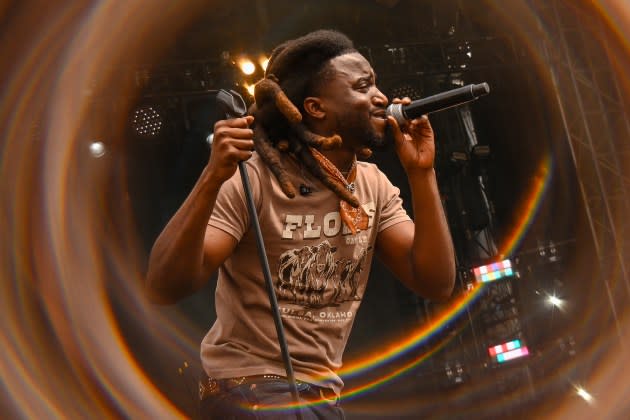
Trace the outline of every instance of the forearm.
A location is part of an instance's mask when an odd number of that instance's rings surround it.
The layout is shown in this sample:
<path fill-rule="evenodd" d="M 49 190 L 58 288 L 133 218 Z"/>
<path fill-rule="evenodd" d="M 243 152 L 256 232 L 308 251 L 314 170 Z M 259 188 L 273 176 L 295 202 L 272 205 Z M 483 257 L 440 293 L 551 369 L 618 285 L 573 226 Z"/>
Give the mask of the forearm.
<path fill-rule="evenodd" d="M 422 283 L 417 286 L 425 297 L 437 300 L 447 299 L 452 293 L 455 277 L 455 261 L 452 240 L 438 190 L 437 182 L 434 169 L 419 169 L 408 174 L 411 188 L 415 230 L 410 256 L 414 282 Z"/>
<path fill-rule="evenodd" d="M 206 280 L 203 266 L 204 254 L 204 239 L 208 220 L 212 212 L 221 183 L 211 176 L 210 171 L 206 168 L 182 205 L 168 223 L 156 240 L 150 254 L 146 280 L 146 290 L 151 300 L 162 303 L 171 303 L 195 291 Z"/>

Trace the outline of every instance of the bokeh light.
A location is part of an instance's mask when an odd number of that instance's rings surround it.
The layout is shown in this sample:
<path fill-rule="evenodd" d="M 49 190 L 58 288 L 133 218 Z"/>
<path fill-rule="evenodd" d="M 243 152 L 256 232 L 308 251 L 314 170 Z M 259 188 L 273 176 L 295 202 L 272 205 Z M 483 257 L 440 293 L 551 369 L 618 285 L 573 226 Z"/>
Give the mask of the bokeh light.
<path fill-rule="evenodd" d="M 93 157 L 98 158 L 102 157 L 105 155 L 106 151 L 105 144 L 104 146 L 103 142 L 97 141 L 93 141 L 95 142 L 90 143 L 89 148 L 90 153 Z"/>
<path fill-rule="evenodd" d="M 256 71 L 256 67 L 254 63 L 249 59 L 245 58 L 241 59 L 239 59 L 238 63 L 239 67 L 243 73 L 243 74 L 247 75 L 251 75 Z"/>

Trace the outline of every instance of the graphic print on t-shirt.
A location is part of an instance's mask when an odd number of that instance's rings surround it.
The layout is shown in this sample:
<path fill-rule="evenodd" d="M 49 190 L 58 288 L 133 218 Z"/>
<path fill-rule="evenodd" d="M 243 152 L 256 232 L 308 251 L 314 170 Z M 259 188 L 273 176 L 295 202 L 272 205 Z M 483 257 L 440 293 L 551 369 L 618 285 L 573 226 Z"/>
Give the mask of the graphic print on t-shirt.
<path fill-rule="evenodd" d="M 331 246 L 327 239 L 317 245 L 293 249 L 287 251 L 280 255 L 278 267 L 278 278 L 275 286 L 278 299 L 306 307 L 319 308 L 338 305 L 344 302 L 352 300 L 360 300 L 358 293 L 360 274 L 365 267 L 366 259 L 369 248 L 363 248 L 358 259 L 336 258 L 336 247 Z"/>

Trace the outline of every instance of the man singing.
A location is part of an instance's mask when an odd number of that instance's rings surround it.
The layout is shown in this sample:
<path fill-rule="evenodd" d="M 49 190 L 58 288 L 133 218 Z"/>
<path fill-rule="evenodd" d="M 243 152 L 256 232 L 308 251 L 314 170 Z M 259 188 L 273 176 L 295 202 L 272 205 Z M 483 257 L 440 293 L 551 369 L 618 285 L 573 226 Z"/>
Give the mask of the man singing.
<path fill-rule="evenodd" d="M 278 418 L 279 411 L 266 411 L 265 407 L 292 402 L 257 251 L 240 175 L 236 170 L 240 161 L 245 161 L 299 392 L 302 418 L 344 418 L 339 399 L 343 384 L 338 374 L 350 330 L 365 290 L 372 258 L 375 253 L 399 280 L 416 293 L 431 300 L 446 300 L 452 292 L 455 275 L 454 250 L 441 204 L 433 165 L 435 153 L 433 130 L 426 116 L 410 121 L 403 127 L 385 113 L 388 100 L 376 86 L 376 76 L 371 66 L 344 34 L 324 29 L 281 44 L 273 51 L 263 80 L 257 84 L 251 115 L 215 123 L 213 148 L 209 161 L 187 199 L 159 236 L 151 252 L 146 285 L 150 297 L 156 302 L 171 303 L 197 290 L 218 270 L 216 293 L 217 319 L 201 343 L 201 360 L 206 375 L 199 385 L 203 418 Z M 384 142 L 388 125 L 393 135 L 396 151 L 410 182 L 414 221 L 404 211 L 398 190 L 374 164 L 359 161 Z M 282 418 L 295 418 L 295 412 L 283 411 Z M 394 101 L 408 103 L 409 98 Z"/>

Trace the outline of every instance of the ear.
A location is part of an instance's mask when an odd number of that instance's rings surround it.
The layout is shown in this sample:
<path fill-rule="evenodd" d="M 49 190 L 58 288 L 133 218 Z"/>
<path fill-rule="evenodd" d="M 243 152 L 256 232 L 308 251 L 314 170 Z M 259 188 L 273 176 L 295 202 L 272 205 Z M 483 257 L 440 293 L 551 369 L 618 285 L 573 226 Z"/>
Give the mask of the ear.
<path fill-rule="evenodd" d="M 304 99 L 303 105 L 305 113 L 313 118 L 320 120 L 326 116 L 326 111 L 321 99 L 317 97 L 308 97 Z"/>

